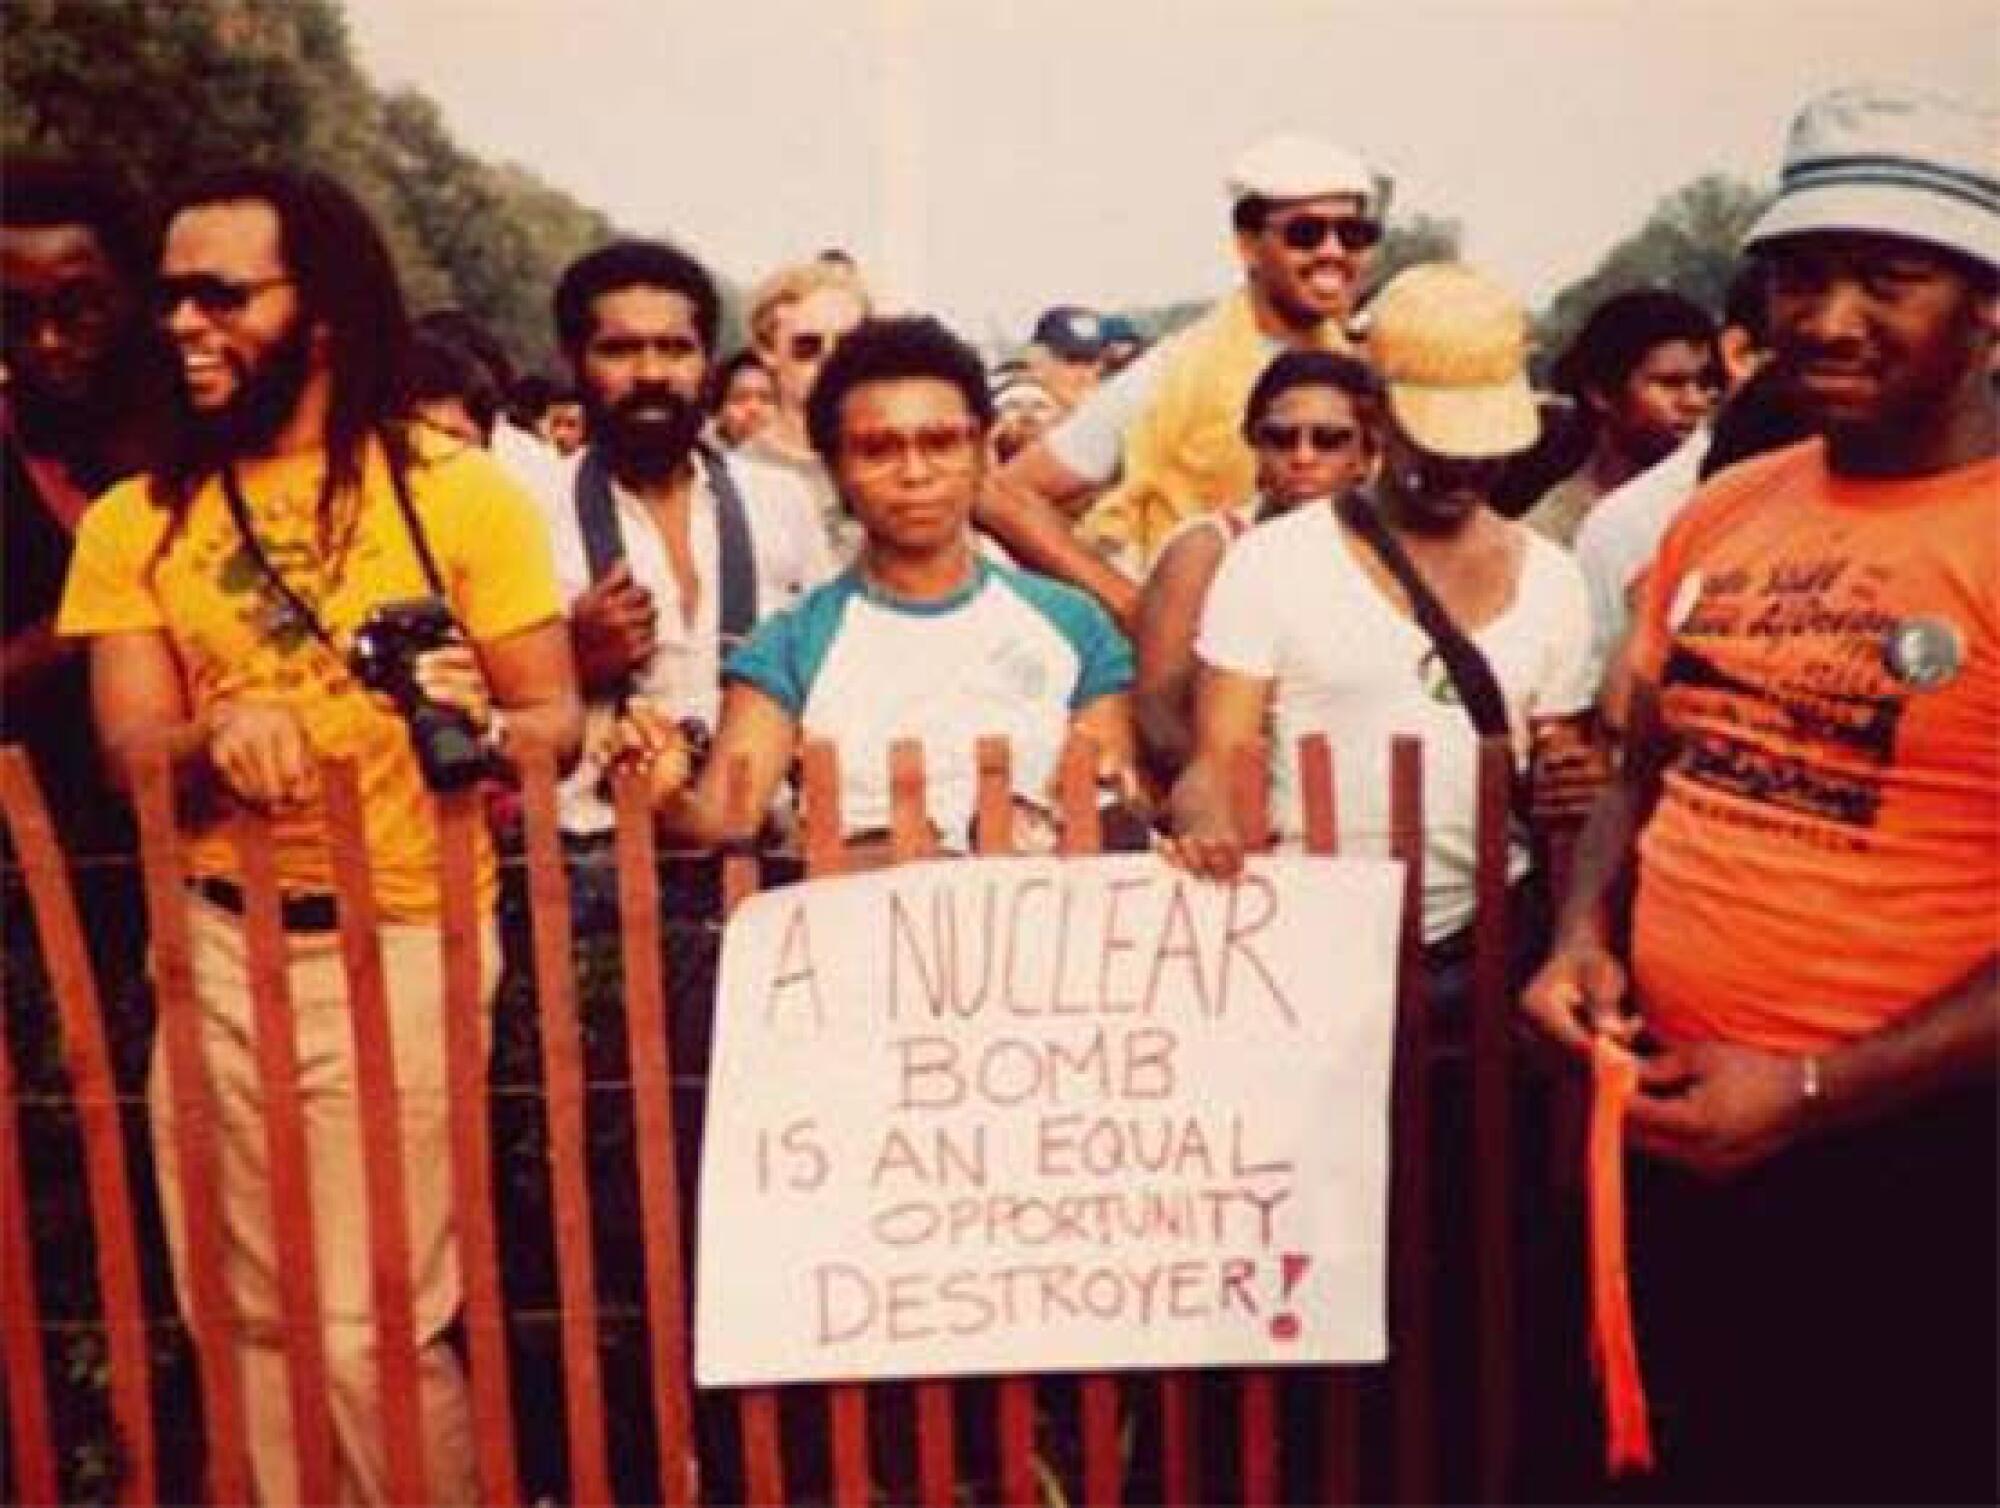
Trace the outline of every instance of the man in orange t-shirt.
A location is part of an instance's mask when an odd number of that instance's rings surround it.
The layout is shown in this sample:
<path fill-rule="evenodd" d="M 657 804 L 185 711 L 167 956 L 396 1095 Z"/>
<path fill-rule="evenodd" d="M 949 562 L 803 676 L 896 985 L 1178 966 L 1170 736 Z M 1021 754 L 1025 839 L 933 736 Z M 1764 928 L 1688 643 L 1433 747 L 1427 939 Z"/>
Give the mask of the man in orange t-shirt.
<path fill-rule="evenodd" d="M 1679 519 L 1660 548 L 1630 653 L 1633 698 L 1626 766 L 1587 826 L 1553 955 L 1523 1000 L 1531 1019 L 1559 1044 L 1584 1054 L 1598 1032 L 1638 1045 L 1643 1067 L 1628 1124 L 1645 1158 L 1635 1174 L 1633 1260 L 1639 1336 L 1658 1416 L 1666 1496 L 1676 1499 L 1994 1501 L 1995 1068 L 2000 1049 L 2000 569 L 2000 425 L 1989 384 L 2000 291 L 2000 203 L 1992 116 L 1907 90 L 1845 89 L 1811 103 L 1792 128 L 1780 195 L 1748 239 L 1766 266 L 1774 363 L 1820 438 L 1722 474 Z M 1629 960 L 1618 956 L 1612 900 L 1635 874 Z"/>

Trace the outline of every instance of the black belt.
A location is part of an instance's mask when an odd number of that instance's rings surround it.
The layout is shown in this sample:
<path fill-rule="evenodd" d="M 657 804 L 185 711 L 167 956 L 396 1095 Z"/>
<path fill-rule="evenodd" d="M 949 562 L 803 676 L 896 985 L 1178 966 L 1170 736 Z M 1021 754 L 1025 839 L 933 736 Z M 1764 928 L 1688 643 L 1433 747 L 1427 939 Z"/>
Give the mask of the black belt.
<path fill-rule="evenodd" d="M 338 909 L 336 896 L 326 893 L 285 896 L 281 902 L 282 928 L 288 932 L 324 932 L 336 930 L 338 926 Z M 241 887 L 231 881 L 216 877 L 199 877 L 189 883 L 193 891 L 220 908 L 239 916 L 245 914 L 246 898 Z"/>

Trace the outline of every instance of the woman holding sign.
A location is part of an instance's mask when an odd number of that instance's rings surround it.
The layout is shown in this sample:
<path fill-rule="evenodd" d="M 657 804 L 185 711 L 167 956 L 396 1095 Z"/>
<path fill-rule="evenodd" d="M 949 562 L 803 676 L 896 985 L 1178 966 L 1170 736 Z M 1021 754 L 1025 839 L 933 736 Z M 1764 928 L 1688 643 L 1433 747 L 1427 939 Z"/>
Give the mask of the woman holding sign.
<path fill-rule="evenodd" d="M 1334 746 L 1344 852 L 1387 852 L 1389 745 L 1400 734 L 1422 740 L 1425 777 L 1424 941 L 1435 965 L 1469 959 L 1473 903 L 1478 751 L 1482 736 L 1506 735 L 1524 758 L 1529 718 L 1579 715 L 1590 705 L 1588 602 L 1574 559 L 1491 509 L 1488 495 L 1506 459 L 1532 443 L 1539 423 L 1525 374 L 1526 317 L 1513 296 L 1467 266 L 1435 263 L 1404 272 L 1375 302 L 1370 352 L 1386 387 L 1385 403 L 1364 405 L 1381 435 L 1381 466 L 1372 494 L 1352 490 L 1322 506 L 1302 507 L 1253 531 L 1230 550 L 1209 593 L 1197 639 L 1196 758 L 1174 788 L 1168 857 L 1197 873 L 1225 879 L 1239 872 L 1244 850 L 1228 797 L 1228 757 L 1272 731 L 1273 815 L 1280 835 L 1296 839 L 1303 822 L 1295 768 L 1300 737 L 1323 732 Z M 1516 833 L 1508 868 L 1518 881 L 1530 865 L 1523 833 Z"/>
<path fill-rule="evenodd" d="M 1241 871 L 1245 849 L 1227 797 L 1231 756 L 1272 729 L 1273 814 L 1279 834 L 1295 838 L 1303 825 L 1296 770 L 1298 739 L 1322 732 L 1334 748 L 1342 853 L 1371 856 L 1388 852 L 1390 744 L 1399 735 L 1422 741 L 1424 787 L 1422 931 L 1429 1000 L 1449 1043 L 1470 1026 L 1479 752 L 1483 737 L 1503 734 L 1523 761 L 1530 718 L 1579 715 L 1590 704 L 1590 624 L 1585 584 L 1570 554 L 1493 511 L 1489 494 L 1507 458 L 1534 442 L 1539 423 L 1525 375 L 1527 320 L 1516 298 L 1476 271 L 1457 264 L 1431 264 L 1402 273 L 1374 302 L 1370 352 L 1386 393 L 1367 415 L 1379 427 L 1381 459 L 1375 486 L 1264 523 L 1231 548 L 1210 591 L 1196 642 L 1195 759 L 1174 790 L 1167 857 L 1198 874 L 1227 879 Z M 1439 1210 L 1463 1210 L 1475 1157 L 1465 1056 L 1434 1058 L 1429 1176 Z M 1474 1331 L 1472 1222 L 1456 1218 L 1439 1231 L 1438 1333 L 1463 1338 Z M 1538 1285 L 1565 1271 L 1532 1187 L 1522 1191 L 1521 1231 L 1535 1233 L 1527 1258 Z M 1514 976 L 1525 979 L 1545 930 L 1531 890 L 1509 908 Z M 1440 1378 L 1445 1439 L 1471 1430 L 1473 1373 L 1456 1361 Z M 1469 1452 L 1445 1455 L 1444 1501 L 1476 1495 Z M 1584 1397 L 1580 1385 L 1560 1374 L 1534 1379 L 1538 1399 Z M 1515 823 L 1509 847 L 1509 877 L 1524 881 L 1530 864 L 1525 832 Z M 1522 1147 L 1517 1166 L 1540 1167 L 1539 1157 Z M 1553 1297 L 1531 1312 L 1566 1314 Z"/>
<path fill-rule="evenodd" d="M 725 665 L 725 698 L 712 756 L 699 766 L 679 732 L 652 708 L 634 704 L 621 731 L 626 752 L 646 767 L 662 827 L 675 840 L 706 846 L 752 838 L 759 820 L 733 820 L 726 806 L 726 773 L 738 759 L 748 766 L 751 813 L 763 814 L 805 738 L 830 739 L 840 751 L 842 830 L 851 838 L 881 833 L 890 820 L 888 753 L 899 738 L 923 743 L 931 823 L 947 849 L 968 847 L 976 794 L 975 744 L 989 734 L 1009 740 L 1017 808 L 1045 814 L 1061 750 L 1073 733 L 1093 740 L 1107 784 L 1130 785 L 1134 746 L 1129 690 L 1133 673 L 1130 647 L 1095 602 L 1067 586 L 984 559 L 968 525 L 983 479 L 993 408 L 979 356 L 934 319 L 907 318 L 867 321 L 838 345 L 814 385 L 808 405 L 808 431 L 865 534 L 852 567 L 759 628 Z"/>

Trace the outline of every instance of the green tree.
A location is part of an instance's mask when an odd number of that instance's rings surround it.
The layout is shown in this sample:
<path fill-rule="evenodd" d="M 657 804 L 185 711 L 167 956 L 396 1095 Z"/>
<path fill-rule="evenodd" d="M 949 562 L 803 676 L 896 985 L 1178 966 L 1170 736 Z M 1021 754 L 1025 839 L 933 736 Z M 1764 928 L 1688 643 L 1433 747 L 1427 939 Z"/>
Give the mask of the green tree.
<path fill-rule="evenodd" d="M 1615 245 L 1591 273 L 1561 290 L 1536 322 L 1537 345 L 1544 354 L 1560 351 L 1601 301 L 1635 287 L 1654 286 L 1672 289 L 1717 312 L 1738 265 L 1741 240 L 1769 200 L 1762 190 L 1725 174 L 1710 174 L 1695 180 L 1661 200 L 1641 228 Z"/>
<path fill-rule="evenodd" d="M 1462 230 L 1458 221 L 1416 214 L 1403 221 L 1392 221 L 1386 228 L 1383 240 L 1376 253 L 1369 281 L 1363 295 L 1363 301 L 1404 269 L 1429 262 L 1456 260 L 1460 254 Z"/>
<path fill-rule="evenodd" d="M 400 198 L 403 215 L 430 256 L 449 272 L 455 302 L 486 320 L 510 350 L 526 350 L 546 343 L 545 319 L 517 294 L 537 273 L 528 244 L 480 163 L 453 142 L 434 103 L 414 91 L 401 91 L 387 98 L 381 115 L 392 184 Z"/>
<path fill-rule="evenodd" d="M 549 288 L 564 262 L 613 233 L 607 219 L 517 167 L 491 165 L 455 142 L 433 102 L 410 90 L 384 98 L 354 61 L 344 18 L 335 0 L 10 0 L 8 42 L 0 51 L 0 145 L 101 162 L 144 202 L 156 202 L 195 172 L 224 163 L 267 160 L 312 165 L 339 177 L 372 212 L 395 258 L 413 309 L 456 304 L 491 326 L 523 365 L 548 365 L 553 344 L 547 310 Z"/>
<path fill-rule="evenodd" d="M 300 60 L 267 45 L 268 24 L 279 18 L 276 0 L 225 6 L 206 0 L 168 5 L 130 5 L 101 0 L 16 0 L 0 62 L 0 143 L 99 161 L 144 199 L 155 199 L 197 169 L 222 161 L 282 159 L 299 153 L 307 132 L 308 85 Z"/>

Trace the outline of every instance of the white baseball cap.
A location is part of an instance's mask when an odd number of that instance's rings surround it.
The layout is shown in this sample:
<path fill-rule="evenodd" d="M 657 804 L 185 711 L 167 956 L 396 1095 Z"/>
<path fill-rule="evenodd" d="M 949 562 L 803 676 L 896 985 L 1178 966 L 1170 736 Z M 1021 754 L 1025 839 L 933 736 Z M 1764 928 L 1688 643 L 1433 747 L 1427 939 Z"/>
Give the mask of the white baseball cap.
<path fill-rule="evenodd" d="M 1288 132 L 1267 136 L 1240 153 L 1224 182 L 1233 205 L 1252 198 L 1286 201 L 1350 194 L 1372 201 L 1377 197 L 1377 179 L 1369 167 L 1355 154 L 1319 139 L 1299 133 Z"/>
<path fill-rule="evenodd" d="M 1856 231 L 1888 234 L 1945 248 L 1990 265 L 2000 264 L 2000 115 L 1947 97 L 1900 86 L 1858 85 L 1839 89 L 1808 102 L 1794 120 L 1787 140 L 1778 196 L 1745 238 L 1746 250 L 1792 235 L 1830 231 Z"/>

